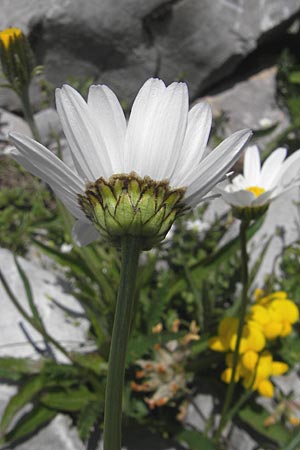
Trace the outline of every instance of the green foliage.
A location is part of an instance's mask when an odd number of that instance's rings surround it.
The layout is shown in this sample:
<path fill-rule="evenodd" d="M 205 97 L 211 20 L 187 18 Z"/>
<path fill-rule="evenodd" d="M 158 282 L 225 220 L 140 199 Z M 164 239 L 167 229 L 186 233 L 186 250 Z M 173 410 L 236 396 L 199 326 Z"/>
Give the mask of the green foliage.
<path fill-rule="evenodd" d="M 0 247 L 7 248 L 18 254 L 24 254 L 28 248 L 32 236 L 44 235 L 44 231 L 46 228 L 50 239 L 55 236 L 58 243 L 61 239 L 59 235 L 59 225 L 57 219 L 55 202 L 49 190 L 43 187 L 32 177 L 26 174 L 17 164 L 3 156 L 0 159 L 0 177 L 1 181 L 0 198 Z"/>
<path fill-rule="evenodd" d="M 284 444 L 288 442 L 290 437 L 290 433 L 281 423 L 277 423 L 268 427 L 264 425 L 265 420 L 268 418 L 269 414 L 259 405 L 255 404 L 256 405 L 248 405 L 241 409 L 238 413 L 238 415 L 242 421 L 248 425 L 256 434 L 257 432 L 256 438 L 264 448 L 274 448 L 274 443 L 276 449 L 280 450 Z M 269 445 L 273 443 L 273 447 Z"/>
<path fill-rule="evenodd" d="M 220 450 L 220 447 L 215 445 L 212 440 L 198 432 L 193 430 L 184 430 L 177 435 L 176 438 L 180 443 L 183 443 L 188 445 L 189 450 Z"/>

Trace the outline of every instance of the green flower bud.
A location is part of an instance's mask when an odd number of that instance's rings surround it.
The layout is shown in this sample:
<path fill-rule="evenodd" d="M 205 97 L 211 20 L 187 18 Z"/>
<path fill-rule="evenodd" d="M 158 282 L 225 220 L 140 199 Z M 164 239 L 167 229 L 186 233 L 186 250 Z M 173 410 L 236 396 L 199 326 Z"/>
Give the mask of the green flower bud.
<path fill-rule="evenodd" d="M 269 204 L 265 204 L 265 205 L 258 206 L 240 207 L 232 207 L 232 210 L 233 216 L 241 220 L 247 221 L 256 220 L 260 218 L 267 210 L 269 206 Z"/>
<path fill-rule="evenodd" d="M 128 235 L 141 238 L 143 250 L 149 249 L 163 240 L 177 216 L 184 211 L 185 207 L 182 201 L 185 191 L 184 189 L 171 189 L 167 181 L 161 181 L 157 182 L 148 177 L 140 178 L 135 173 L 114 175 L 107 180 L 100 178 L 94 182 L 88 184 L 85 195 L 79 195 L 79 203 L 86 216 L 94 223 L 100 234 L 116 245 L 120 245 L 121 238 Z"/>

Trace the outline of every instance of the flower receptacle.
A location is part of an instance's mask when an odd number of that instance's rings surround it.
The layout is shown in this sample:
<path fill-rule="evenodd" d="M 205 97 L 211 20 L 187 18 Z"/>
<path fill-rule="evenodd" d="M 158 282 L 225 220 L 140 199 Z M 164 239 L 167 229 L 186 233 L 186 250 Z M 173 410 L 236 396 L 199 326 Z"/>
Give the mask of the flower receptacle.
<path fill-rule="evenodd" d="M 96 227 L 101 234 L 116 245 L 120 245 L 121 238 L 127 235 L 141 238 L 144 250 L 148 250 L 163 240 L 177 216 L 185 209 L 182 199 L 186 189 L 170 189 L 168 181 L 161 181 L 157 182 L 148 177 L 140 178 L 135 173 L 114 175 L 107 180 L 100 178 L 87 186 L 85 195 L 79 195 L 79 202 L 83 211 Z"/>

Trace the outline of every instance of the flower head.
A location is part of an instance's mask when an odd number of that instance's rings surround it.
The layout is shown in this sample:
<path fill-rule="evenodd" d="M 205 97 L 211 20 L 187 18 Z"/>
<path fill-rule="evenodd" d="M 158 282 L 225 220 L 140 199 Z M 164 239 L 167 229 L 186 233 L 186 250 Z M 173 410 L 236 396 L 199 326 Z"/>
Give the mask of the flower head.
<path fill-rule="evenodd" d="M 0 32 L 0 57 L 3 73 L 9 83 L 9 87 L 15 91 L 20 95 L 23 95 L 24 89 L 28 88 L 34 72 L 35 64 L 34 57 L 28 41 L 21 29 L 17 28 L 8 28 Z"/>
<path fill-rule="evenodd" d="M 290 180 L 287 175 L 290 168 L 296 163 L 300 163 L 300 149 L 286 159 L 287 150 L 284 148 L 278 148 L 269 156 L 261 167 L 260 154 L 257 146 L 251 146 L 246 149 L 244 157 L 244 173 L 233 178 L 232 182 L 223 188 L 217 187 L 216 191 L 222 195 L 223 199 L 233 207 L 237 216 L 245 214 L 247 211 L 250 216 L 255 214 L 255 210 L 259 214 L 265 211 L 269 207 L 270 202 L 291 188 L 295 186 L 294 180 Z"/>
<path fill-rule="evenodd" d="M 261 296 L 257 298 L 257 302 L 250 308 L 249 319 L 257 324 L 263 333 L 266 339 L 271 340 L 275 339 L 278 337 L 285 337 L 292 333 L 292 327 L 299 319 L 299 309 L 293 301 L 287 298 L 287 293 L 283 291 L 278 291 L 266 296 L 261 295 Z"/>
<path fill-rule="evenodd" d="M 10 28 L 8 28 L 4 30 L 0 31 L 0 40 L 5 48 L 8 49 L 11 43 L 16 40 L 22 37 L 23 35 L 23 33 L 21 29 L 14 27 Z"/>
<path fill-rule="evenodd" d="M 77 242 L 82 245 L 90 243 L 97 238 L 99 233 L 118 244 L 123 235 L 138 236 L 143 240 L 143 248 L 149 248 L 164 238 L 176 217 L 188 207 L 194 207 L 222 178 L 237 159 L 251 133 L 248 129 L 237 132 L 229 137 L 207 156 L 203 157 L 211 126 L 211 111 L 207 103 L 198 103 L 188 113 L 188 93 L 185 83 L 174 83 L 167 87 L 159 79 L 150 79 L 143 86 L 135 99 L 128 123 L 114 93 L 106 86 L 90 86 L 87 102 L 69 85 L 56 90 L 56 104 L 63 128 L 70 147 L 76 171 L 68 167 L 43 146 L 29 138 L 16 133 L 11 135 L 11 139 L 16 148 L 11 150 L 11 155 L 29 170 L 47 182 L 77 220 L 73 234 Z"/>

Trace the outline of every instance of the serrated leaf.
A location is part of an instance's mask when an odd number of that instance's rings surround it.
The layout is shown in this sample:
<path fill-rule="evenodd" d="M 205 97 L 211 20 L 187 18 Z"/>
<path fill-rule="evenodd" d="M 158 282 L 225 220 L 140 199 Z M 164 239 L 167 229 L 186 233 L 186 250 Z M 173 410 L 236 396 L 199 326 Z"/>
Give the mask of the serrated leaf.
<path fill-rule="evenodd" d="M 194 430 L 185 430 L 176 435 L 176 439 L 178 442 L 188 444 L 189 448 L 189 450 L 220 450 L 220 447 L 216 446 L 211 440 L 199 432 L 198 432 Z"/>
<path fill-rule="evenodd" d="M 20 440 L 37 431 L 41 428 L 46 425 L 56 416 L 57 412 L 46 408 L 40 405 L 34 407 L 29 413 L 23 415 L 21 418 L 8 434 L 6 434 L 4 438 L 6 442 L 10 442 L 11 443 Z"/>
<path fill-rule="evenodd" d="M 16 414 L 18 412 L 27 404 L 32 402 L 34 398 L 43 387 L 45 382 L 44 377 L 40 376 L 36 376 L 31 378 L 22 385 L 17 393 L 11 398 L 6 407 L 2 416 L 1 422 L 0 424 L 1 432 L 4 433 L 6 432 L 12 420 Z"/>
<path fill-rule="evenodd" d="M 91 392 L 83 386 L 77 388 L 72 388 L 68 390 L 58 389 L 54 391 L 49 391 L 45 393 L 40 396 L 39 400 L 42 404 L 48 408 L 54 409 L 59 411 L 74 412 L 80 411 L 88 402 L 95 401 L 97 400 L 97 395 Z"/>

